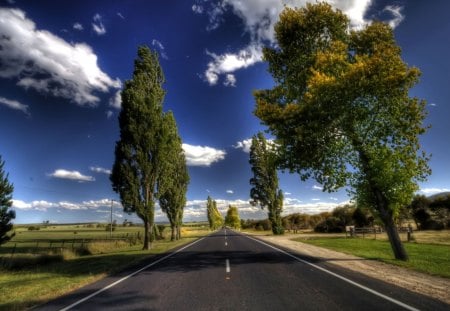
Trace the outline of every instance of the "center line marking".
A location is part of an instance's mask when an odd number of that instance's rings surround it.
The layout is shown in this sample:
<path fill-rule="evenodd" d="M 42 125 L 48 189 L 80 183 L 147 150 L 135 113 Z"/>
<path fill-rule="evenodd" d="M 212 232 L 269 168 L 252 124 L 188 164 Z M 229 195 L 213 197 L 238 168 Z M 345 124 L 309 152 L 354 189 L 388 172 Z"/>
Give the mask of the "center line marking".
<path fill-rule="evenodd" d="M 226 241 L 225 244 L 226 247 L 228 245 Z"/>
<path fill-rule="evenodd" d="M 226 273 L 230 273 L 230 266 L 229 259 L 226 259 Z"/>

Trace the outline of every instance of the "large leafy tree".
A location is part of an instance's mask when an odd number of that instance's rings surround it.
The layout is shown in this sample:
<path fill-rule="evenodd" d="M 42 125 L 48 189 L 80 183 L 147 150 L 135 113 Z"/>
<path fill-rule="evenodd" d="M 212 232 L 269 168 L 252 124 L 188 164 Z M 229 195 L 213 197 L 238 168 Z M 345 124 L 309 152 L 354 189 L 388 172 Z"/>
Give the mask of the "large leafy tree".
<path fill-rule="evenodd" d="M 268 143 L 262 132 L 259 132 L 257 135 L 253 136 L 250 151 L 250 162 L 253 176 L 250 180 L 251 187 L 250 194 L 251 199 L 250 203 L 253 205 L 260 205 L 261 208 L 268 208 L 268 216 L 271 223 L 273 235 L 283 234 L 284 230 L 282 224 L 281 214 L 283 206 L 283 195 L 282 190 L 278 188 L 278 179 L 276 161 L 276 155 L 273 149 L 273 145 Z"/>
<path fill-rule="evenodd" d="M 165 212 L 169 220 L 171 227 L 171 240 L 181 239 L 181 228 L 184 208 L 186 201 L 186 193 L 190 178 L 187 169 L 185 155 L 182 146 L 181 138 L 179 136 L 175 120 L 171 111 L 164 115 L 163 130 L 163 137 L 165 137 L 165 143 L 163 147 L 166 161 L 163 162 L 158 182 L 158 194 L 160 206 L 163 212 Z"/>
<path fill-rule="evenodd" d="M 224 220 L 222 215 L 218 210 L 216 201 L 214 200 L 209 196 L 208 195 L 207 202 L 207 216 L 209 224 L 211 230 L 216 230 L 224 225 Z"/>
<path fill-rule="evenodd" d="M 341 11 L 334 11 L 329 4 L 320 3 L 299 9 L 285 9 L 281 14 L 275 30 L 278 47 L 264 49 L 264 56 L 269 64 L 269 70 L 276 82 L 274 89 L 255 91 L 256 105 L 255 114 L 267 125 L 279 145 L 280 167 L 300 174 L 303 181 L 312 176 L 322 184 L 325 191 L 333 191 L 347 185 L 359 205 L 371 206 L 384 223 L 395 257 L 404 260 L 408 259 L 395 226 L 395 219 L 401 206 L 407 206 L 418 188 L 417 183 L 425 179 L 430 172 L 427 163 L 428 158 L 420 149 L 418 136 L 424 133 L 425 102 L 409 96 L 408 91 L 417 82 L 420 73 L 418 69 L 409 67 L 402 61 L 400 48 L 396 44 L 392 29 L 384 23 L 376 22 L 362 29 L 350 31 L 348 18 Z"/>
<path fill-rule="evenodd" d="M 225 219 L 225 225 L 235 229 L 240 229 L 241 225 L 240 217 L 239 215 L 238 208 L 235 206 L 229 205 Z"/>
<path fill-rule="evenodd" d="M 15 211 L 11 210 L 12 202 L 12 196 L 14 188 L 12 184 L 9 183 L 8 179 L 9 175 L 4 171 L 4 164 L 5 164 L 0 155 L 0 245 L 10 240 L 15 234 L 8 234 L 13 227 L 12 220 L 15 219 Z"/>
<path fill-rule="evenodd" d="M 115 160 L 110 178 L 115 192 L 119 193 L 122 204 L 125 212 L 134 213 L 142 219 L 145 228 L 143 249 L 150 249 L 153 238 L 155 206 L 157 187 L 157 182 L 165 155 L 163 151 L 164 140 L 162 127 L 163 119 L 163 101 L 165 93 L 162 86 L 165 80 L 162 69 L 160 66 L 157 53 L 152 51 L 147 46 L 140 46 L 138 50 L 138 56 L 135 62 L 132 80 L 126 81 L 122 93 L 122 109 L 119 116 L 120 138 L 115 147 Z"/>

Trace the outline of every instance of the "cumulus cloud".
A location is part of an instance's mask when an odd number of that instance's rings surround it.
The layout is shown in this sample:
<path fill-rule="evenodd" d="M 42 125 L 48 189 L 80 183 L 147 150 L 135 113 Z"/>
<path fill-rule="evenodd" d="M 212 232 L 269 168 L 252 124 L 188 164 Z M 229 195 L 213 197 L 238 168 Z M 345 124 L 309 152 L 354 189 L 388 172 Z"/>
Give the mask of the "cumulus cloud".
<path fill-rule="evenodd" d="M 18 79 L 17 84 L 27 89 L 31 88 L 43 93 L 68 99 L 80 105 L 87 105 L 96 106 L 100 100 L 94 93 L 98 91 L 108 92 L 110 88 L 118 88 L 122 85 L 119 79 L 113 80 L 97 66 L 97 56 L 87 44 L 81 43 L 69 43 L 48 31 L 36 29 L 35 23 L 26 17 L 24 12 L 18 9 L 10 9 L 0 8 L 0 51 L 0 58 L 2 62 L 0 69 L 0 78 Z"/>
<path fill-rule="evenodd" d="M 232 190 L 226 190 L 226 193 L 228 194 L 232 194 L 235 192 Z"/>
<path fill-rule="evenodd" d="M 234 75 L 229 74 L 239 69 L 246 68 L 262 60 L 262 46 L 257 45 L 253 44 L 243 49 L 236 53 L 227 53 L 220 55 L 207 51 L 207 55 L 212 56 L 212 61 L 208 63 L 208 67 L 204 74 L 204 76 L 209 85 L 214 85 L 218 83 L 219 75 L 226 74 L 226 79 L 225 83 L 230 83 L 231 80 L 234 86 L 236 82 Z"/>
<path fill-rule="evenodd" d="M 77 171 L 70 171 L 63 169 L 58 169 L 53 172 L 53 173 L 47 175 L 50 177 L 62 179 L 72 180 L 80 182 L 88 182 L 95 181 L 95 177 L 89 176 L 84 175 Z"/>
<path fill-rule="evenodd" d="M 97 13 L 93 18 L 92 27 L 93 31 L 98 35 L 102 35 L 106 34 L 106 29 L 103 24 L 101 15 Z"/>
<path fill-rule="evenodd" d="M 81 23 L 76 22 L 76 23 L 73 24 L 73 29 L 77 30 L 82 31 L 84 28 Z"/>
<path fill-rule="evenodd" d="M 111 204 L 111 200 L 109 199 L 92 200 L 79 202 L 72 202 L 66 201 L 54 202 L 50 202 L 43 200 L 37 200 L 29 202 L 26 202 L 22 200 L 16 200 L 12 199 L 13 204 L 12 207 L 19 210 L 24 210 L 47 211 L 50 209 L 76 210 L 95 210 L 103 208 L 110 210 Z M 115 201 L 113 201 L 114 206 L 121 207 L 121 204 Z M 119 217 L 121 216 L 115 215 Z"/>
<path fill-rule="evenodd" d="M 252 140 L 251 138 L 240 141 L 238 141 L 233 147 L 237 149 L 242 149 L 244 152 L 249 153 L 251 148 Z"/>
<path fill-rule="evenodd" d="M 101 173 L 110 175 L 111 174 L 111 170 L 101 167 L 95 166 L 91 166 L 89 169 L 93 172 L 97 173 Z"/>
<path fill-rule="evenodd" d="M 255 64 L 262 61 L 262 47 L 264 44 L 275 45 L 274 27 L 279 19 L 279 15 L 285 7 L 302 7 L 306 6 L 307 0 L 249 0 L 245 1 L 237 0 L 223 0 L 215 3 L 197 1 L 192 8 L 194 12 L 200 14 L 204 13 L 208 15 L 209 19 L 209 23 L 206 28 L 210 31 L 218 28 L 223 20 L 224 13 L 229 10 L 231 11 L 243 21 L 246 33 L 250 35 L 250 41 L 247 47 L 236 52 L 232 53 L 228 52 L 223 54 L 207 53 L 211 57 L 203 76 L 210 85 L 216 85 L 221 75 L 226 75 Z M 372 0 L 330 0 L 329 3 L 334 7 L 344 12 L 349 18 L 352 29 L 358 29 L 369 23 L 364 17 L 370 6 Z M 404 19 L 401 13 L 402 7 L 396 6 L 388 6 L 383 9 L 393 15 L 393 19 L 387 21 L 394 29 Z M 241 56 L 245 53 L 245 57 Z"/>
<path fill-rule="evenodd" d="M 450 192 L 450 189 L 446 188 L 424 188 L 419 190 L 419 193 L 422 193 L 426 195 L 430 195 L 439 193 L 444 192 Z"/>
<path fill-rule="evenodd" d="M 225 78 L 224 85 L 227 86 L 235 87 L 236 85 L 236 79 L 234 74 L 227 74 Z"/>
<path fill-rule="evenodd" d="M 116 109 L 120 110 L 121 108 L 122 101 L 121 94 L 121 90 L 118 90 L 113 97 L 110 98 L 109 102 L 109 106 L 110 106 Z"/>
<path fill-rule="evenodd" d="M 9 108 L 21 111 L 27 115 L 29 115 L 28 108 L 30 106 L 21 103 L 15 100 L 11 100 L 3 97 L 0 97 L 0 104 L 2 104 Z"/>
<path fill-rule="evenodd" d="M 209 166 L 213 163 L 217 162 L 224 159 L 226 154 L 225 150 L 221 150 L 206 146 L 196 146 L 183 143 L 182 147 L 185 153 L 187 164 L 189 166 Z"/>

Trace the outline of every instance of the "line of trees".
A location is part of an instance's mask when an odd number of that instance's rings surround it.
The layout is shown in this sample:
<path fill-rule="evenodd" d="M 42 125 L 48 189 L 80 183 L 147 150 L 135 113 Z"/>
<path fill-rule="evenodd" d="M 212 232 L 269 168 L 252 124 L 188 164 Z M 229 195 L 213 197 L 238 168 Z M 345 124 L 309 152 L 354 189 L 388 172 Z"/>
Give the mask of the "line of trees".
<path fill-rule="evenodd" d="M 119 194 L 125 213 L 135 213 L 143 221 L 145 229 L 143 249 L 150 249 L 152 241 L 159 235 L 154 222 L 156 201 L 159 200 L 161 208 L 167 215 L 171 224 L 173 239 L 179 238 L 185 198 L 189 178 L 186 168 L 186 164 L 175 120 L 172 113 L 163 111 L 163 104 L 165 92 L 162 86 L 165 81 L 163 71 L 159 63 L 157 52 L 151 50 L 145 46 L 140 46 L 138 50 L 138 56 L 135 61 L 132 79 L 125 82 L 121 95 L 122 99 L 122 109 L 119 116 L 120 138 L 116 143 L 115 152 L 115 160 L 110 178 L 114 192 Z"/>
<path fill-rule="evenodd" d="M 225 219 L 225 224 L 228 228 L 229 227 L 236 229 L 240 229 L 241 227 L 241 222 L 238 210 L 239 209 L 235 206 L 229 205 Z"/>
<path fill-rule="evenodd" d="M 208 195 L 207 202 L 207 206 L 206 204 L 208 223 L 209 221 L 209 226 L 211 230 L 216 230 L 220 228 L 224 225 L 224 219 L 222 215 L 218 210 L 216 201 L 214 200 L 209 196 Z"/>

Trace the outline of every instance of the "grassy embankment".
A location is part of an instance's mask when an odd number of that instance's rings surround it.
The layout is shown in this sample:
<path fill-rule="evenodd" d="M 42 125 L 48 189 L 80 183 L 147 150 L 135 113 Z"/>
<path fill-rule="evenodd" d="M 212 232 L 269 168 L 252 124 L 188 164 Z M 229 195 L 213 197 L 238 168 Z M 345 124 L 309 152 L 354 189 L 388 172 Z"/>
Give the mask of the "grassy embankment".
<path fill-rule="evenodd" d="M 4 245 L 0 246 L 0 310 L 22 310 L 28 307 L 42 303 L 102 278 L 107 275 L 120 271 L 129 265 L 136 264 L 150 255 L 163 253 L 175 247 L 185 244 L 209 233 L 207 226 L 185 227 L 181 231 L 183 238 L 179 241 L 172 242 L 167 238 L 154 242 L 152 251 L 141 251 L 142 246 L 140 242 L 143 232 L 143 227 L 117 227 L 113 234 L 113 239 L 108 240 L 109 234 L 104 227 L 81 225 L 68 225 L 60 226 L 50 225 L 37 231 L 28 231 L 26 227 L 15 227 L 16 235 L 13 240 Z M 166 236 L 170 238 L 170 231 L 167 227 L 164 232 Z"/>
<path fill-rule="evenodd" d="M 307 234 L 302 236 L 301 234 L 293 240 L 314 245 L 353 255 L 364 258 L 380 261 L 433 275 L 450 278 L 450 230 L 445 230 L 441 231 L 418 231 L 413 234 L 414 242 L 403 242 L 406 250 L 410 257 L 409 261 L 405 262 L 395 259 L 390 245 L 385 234 L 377 234 L 377 239 L 375 240 L 373 235 L 367 235 L 364 239 L 360 237 L 356 238 L 345 238 L 345 235 L 329 237 L 326 234 L 314 235 Z M 406 239 L 405 234 L 401 234 L 402 238 Z"/>

